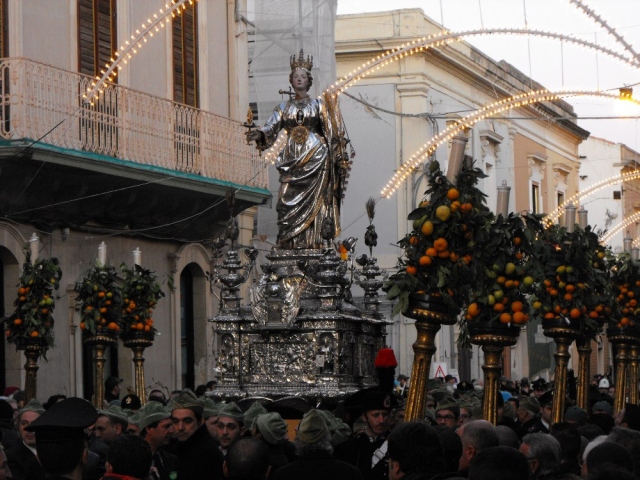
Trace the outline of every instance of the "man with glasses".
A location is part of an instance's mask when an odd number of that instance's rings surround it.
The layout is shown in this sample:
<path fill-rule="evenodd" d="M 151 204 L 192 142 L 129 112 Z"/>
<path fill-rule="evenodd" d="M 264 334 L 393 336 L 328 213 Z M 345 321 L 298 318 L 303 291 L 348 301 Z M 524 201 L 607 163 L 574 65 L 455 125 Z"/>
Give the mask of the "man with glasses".
<path fill-rule="evenodd" d="M 459 405 L 455 399 L 451 397 L 445 397 L 439 401 L 436 407 L 435 418 L 437 425 L 444 425 L 453 430 L 457 429 L 460 415 L 460 409 Z"/>

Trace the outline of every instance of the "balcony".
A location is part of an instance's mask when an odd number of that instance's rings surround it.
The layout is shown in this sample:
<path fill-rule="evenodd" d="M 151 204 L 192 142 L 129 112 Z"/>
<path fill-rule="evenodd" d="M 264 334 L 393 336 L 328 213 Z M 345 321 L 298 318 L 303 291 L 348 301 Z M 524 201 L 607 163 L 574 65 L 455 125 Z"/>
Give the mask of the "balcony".
<path fill-rule="evenodd" d="M 13 220 L 34 222 L 42 228 L 76 227 L 115 230 L 133 234 L 141 231 L 193 240 L 214 237 L 228 216 L 223 194 L 231 188 L 236 192 L 236 213 L 250 206 L 265 203 L 269 197 L 265 164 L 246 143 L 242 125 L 229 119 L 116 85 L 107 85 L 95 106 L 84 102 L 82 95 L 89 87 L 92 78 L 21 58 L 7 58 L 0 61 L 0 215 Z"/>

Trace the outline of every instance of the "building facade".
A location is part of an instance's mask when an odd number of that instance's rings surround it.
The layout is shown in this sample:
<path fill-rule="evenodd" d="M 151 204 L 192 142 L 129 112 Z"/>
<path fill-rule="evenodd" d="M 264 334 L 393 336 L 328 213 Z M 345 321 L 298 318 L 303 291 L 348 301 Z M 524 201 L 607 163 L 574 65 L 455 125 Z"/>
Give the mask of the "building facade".
<path fill-rule="evenodd" d="M 542 87 L 506 62 L 493 60 L 463 40 L 407 56 L 367 75 L 341 96 L 341 108 L 357 155 L 351 175 L 350 189 L 345 200 L 343 237 L 362 236 L 368 224 L 363 205 L 368 197 L 377 197 L 394 172 L 428 141 L 457 119 L 499 100 Z M 467 137 L 466 152 L 487 175 L 480 186 L 487 196 L 487 205 L 495 212 L 498 186 L 511 186 L 509 211 L 550 212 L 577 191 L 580 161 L 577 147 L 589 134 L 578 126 L 572 106 L 561 100 L 530 106 L 522 106 L 482 120 L 465 132 Z M 377 55 L 417 38 L 440 32 L 443 28 L 418 8 L 385 12 L 338 16 L 336 26 L 336 52 L 338 77 L 344 76 Z M 392 272 L 402 251 L 395 244 L 411 227 L 406 215 L 420 202 L 427 187 L 423 170 L 419 167 L 391 198 L 378 200 L 375 222 L 380 236 L 375 254 L 381 266 Z M 524 327 L 518 344 L 505 352 L 505 374 L 516 379 L 529 375 L 548 375 L 553 344 L 541 334 L 541 326 L 531 323 Z M 456 343 L 456 327 L 444 327 L 438 335 L 434 367 L 463 379 L 482 378 L 482 356 L 475 346 L 472 352 L 459 352 Z M 398 315 L 389 333 L 388 342 L 399 355 L 399 373 L 410 373 L 413 357 L 412 345 L 416 335 L 412 320 Z M 431 158 L 446 166 L 452 144 L 443 143 Z"/>
<path fill-rule="evenodd" d="M 100 0 L 2 0 L 1 70 L 2 116 L 0 147 L 0 266 L 2 274 L 0 314 L 10 316 L 24 256 L 23 248 L 33 234 L 39 237 L 40 257 L 58 257 L 63 274 L 55 311 L 55 344 L 38 372 L 38 398 L 42 400 L 55 393 L 92 397 L 92 352 L 83 343 L 74 301 L 74 287 L 92 265 L 102 242 L 107 246 L 107 259 L 112 265 L 133 264 L 132 251 L 137 248 L 142 252 L 142 266 L 157 273 L 166 296 L 158 304 L 154 317 L 159 334 L 145 354 L 147 388 L 170 390 L 199 385 L 214 378 L 215 351 L 212 320 L 218 303 L 208 277 L 215 263 L 210 240 L 221 236 L 230 214 L 224 195 L 233 190 L 240 229 L 239 244 L 248 245 L 252 239 L 254 207 L 269 201 L 265 168 L 253 149 L 246 145 L 243 125 L 248 105 L 247 44 L 245 20 L 236 14 L 234 2 L 188 2 L 168 16 L 164 1 Z M 0 355 L 0 386 L 24 384 L 24 357 L 8 344 Z M 107 373 L 124 378 L 124 387 L 134 386 L 131 352 L 120 345 L 108 352 Z M 105 84 L 99 99 L 90 104 L 83 95 L 127 46 L 136 43 L 119 61 L 118 74 Z M 139 36 L 152 23 L 149 35 Z"/>

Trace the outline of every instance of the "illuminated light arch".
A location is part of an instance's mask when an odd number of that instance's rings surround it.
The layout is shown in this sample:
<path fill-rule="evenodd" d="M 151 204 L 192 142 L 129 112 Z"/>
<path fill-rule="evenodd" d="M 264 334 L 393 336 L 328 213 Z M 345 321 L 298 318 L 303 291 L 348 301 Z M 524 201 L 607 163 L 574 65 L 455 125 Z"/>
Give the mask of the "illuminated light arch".
<path fill-rule="evenodd" d="M 640 171 L 633 171 L 614 176 L 596 183 L 582 191 L 576 193 L 566 200 L 564 204 L 555 208 L 551 213 L 546 216 L 543 222 L 546 228 L 557 221 L 562 214 L 565 206 L 571 203 L 576 204 L 580 204 L 582 199 L 589 196 L 602 189 L 617 183 L 640 179 Z"/>
<path fill-rule="evenodd" d="M 489 104 L 462 118 L 457 120 L 455 124 L 449 126 L 441 133 L 434 137 L 426 143 L 399 168 L 381 192 L 382 198 L 389 198 L 409 176 L 418 165 L 424 161 L 443 143 L 449 140 L 459 132 L 471 127 L 485 118 L 507 110 L 546 101 L 551 101 L 570 96 L 589 96 L 619 99 L 617 94 L 598 91 L 573 90 L 553 92 L 544 89 L 517 95 Z M 633 98 L 625 99 L 640 105 L 640 101 Z"/>
<path fill-rule="evenodd" d="M 632 67 L 640 68 L 640 61 L 634 57 L 630 58 L 618 52 L 584 40 L 558 33 L 533 29 L 511 28 L 483 28 L 459 32 L 450 32 L 446 30 L 432 35 L 419 38 L 392 49 L 369 60 L 326 89 L 327 93 L 338 95 L 372 72 L 392 62 L 425 50 L 431 48 L 459 41 L 464 37 L 483 35 L 528 35 L 555 39 L 593 49 L 610 56 Z"/>
<path fill-rule="evenodd" d="M 639 220 L 640 220 L 640 212 L 638 212 L 626 218 L 616 226 L 605 234 L 601 239 L 601 243 L 607 243 L 618 233 L 625 228 Z"/>
<path fill-rule="evenodd" d="M 97 76 L 85 93 L 82 97 L 92 104 L 95 98 L 99 96 L 106 81 L 113 81 L 119 70 L 124 68 L 120 63 L 126 64 L 143 46 L 148 41 L 147 37 L 153 37 L 154 32 L 158 32 L 176 16 L 181 14 L 186 8 L 185 4 L 188 3 L 192 5 L 199 0 L 171 0 L 171 2 L 166 4 L 164 8 L 155 13 L 138 29 L 131 36 L 114 54 L 115 58 L 111 57 L 110 62 L 105 65 L 106 70 L 101 70 L 102 77 Z"/>

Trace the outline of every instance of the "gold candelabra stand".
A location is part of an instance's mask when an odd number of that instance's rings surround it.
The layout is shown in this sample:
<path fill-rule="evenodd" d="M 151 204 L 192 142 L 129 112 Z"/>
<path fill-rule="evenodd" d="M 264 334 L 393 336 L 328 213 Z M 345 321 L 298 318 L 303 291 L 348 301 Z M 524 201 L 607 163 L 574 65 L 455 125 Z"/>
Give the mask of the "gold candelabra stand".
<path fill-rule="evenodd" d="M 584 410 L 589 411 L 589 393 L 590 371 L 590 359 L 592 351 L 591 344 L 593 337 L 590 335 L 581 335 L 577 338 L 576 342 L 578 353 L 578 367 L 577 390 L 577 396 L 576 401 L 578 406 Z"/>
<path fill-rule="evenodd" d="M 133 355 L 132 360 L 134 364 L 135 379 L 134 383 L 135 393 L 140 399 L 142 405 L 146 405 L 146 392 L 144 366 L 144 362 L 145 360 L 143 356 L 145 349 L 153 345 L 153 334 L 137 332 L 135 333 L 130 333 L 122 336 L 123 346 L 132 350 Z"/>
<path fill-rule="evenodd" d="M 416 320 L 417 339 L 413 345 L 414 357 L 411 376 L 412 384 L 406 404 L 405 417 L 406 421 L 421 420 L 425 417 L 426 409 L 426 399 L 428 387 L 428 380 L 432 356 L 436 352 L 435 337 L 442 325 L 455 325 L 456 318 L 448 315 L 446 308 L 439 298 L 424 294 L 411 294 L 409 311 L 404 315 Z"/>
<path fill-rule="evenodd" d="M 631 346 L 637 343 L 637 337 L 632 329 L 624 327 L 620 328 L 616 326 L 608 328 L 606 333 L 610 343 L 616 347 L 615 364 L 616 362 L 615 382 L 614 413 L 620 412 L 625 406 L 627 383 L 627 378 L 628 368 L 630 361 L 630 357 L 629 353 Z"/>
<path fill-rule="evenodd" d="M 485 357 L 485 362 L 482 368 L 484 372 L 484 391 L 483 418 L 495 425 L 497 422 L 497 408 L 498 380 L 502 372 L 502 354 L 505 347 L 509 347 L 516 344 L 520 333 L 520 327 L 497 324 L 487 324 L 479 321 L 475 323 L 467 322 L 467 326 L 470 336 L 470 343 L 481 346 Z"/>
<path fill-rule="evenodd" d="M 43 346 L 41 339 L 35 340 L 28 340 L 23 348 L 26 360 L 25 366 L 24 366 L 26 374 L 25 383 L 25 404 L 37 397 L 37 372 L 39 368 L 38 363 L 38 359 L 42 353 Z"/>
<path fill-rule="evenodd" d="M 115 336 L 101 333 L 101 334 L 88 336 L 84 339 L 84 343 L 93 346 L 94 356 L 94 390 L 93 405 L 98 409 L 104 408 L 104 397 L 105 393 L 104 388 L 104 377 L 105 351 L 107 347 L 117 344 L 117 339 Z"/>
<path fill-rule="evenodd" d="M 556 352 L 554 353 L 555 363 L 554 379 L 555 391 L 553 398 L 552 415 L 552 423 L 559 423 L 564 421 L 567 379 L 567 367 L 570 356 L 569 350 L 571 345 L 579 336 L 579 329 L 577 324 L 572 323 L 568 324 L 563 320 L 547 320 L 543 322 L 543 331 L 545 336 L 553 338 L 556 344 Z"/>

